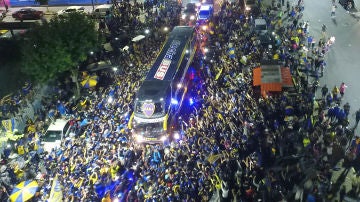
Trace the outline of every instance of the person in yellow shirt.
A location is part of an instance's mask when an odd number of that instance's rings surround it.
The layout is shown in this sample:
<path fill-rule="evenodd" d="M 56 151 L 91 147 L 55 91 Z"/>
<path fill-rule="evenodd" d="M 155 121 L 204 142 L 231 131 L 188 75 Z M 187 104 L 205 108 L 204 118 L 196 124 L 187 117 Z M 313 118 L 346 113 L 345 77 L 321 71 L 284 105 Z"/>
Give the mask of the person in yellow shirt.
<path fill-rule="evenodd" d="M 110 194 L 109 190 L 103 198 L 102 198 L 101 202 L 111 202 Z"/>

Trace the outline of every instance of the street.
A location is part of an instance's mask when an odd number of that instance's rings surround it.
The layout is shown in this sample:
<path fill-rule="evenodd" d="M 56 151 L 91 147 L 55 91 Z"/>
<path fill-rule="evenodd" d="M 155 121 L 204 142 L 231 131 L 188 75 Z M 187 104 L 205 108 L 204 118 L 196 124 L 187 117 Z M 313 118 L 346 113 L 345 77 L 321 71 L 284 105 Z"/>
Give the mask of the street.
<path fill-rule="evenodd" d="M 351 109 L 350 108 L 351 114 L 350 118 L 352 122 L 354 118 L 353 113 L 360 108 L 360 93 L 357 88 L 359 80 L 358 75 L 360 75 L 360 70 L 358 67 L 360 63 L 360 57 L 358 56 L 358 52 L 360 45 L 360 22 L 346 11 L 343 7 L 338 4 L 336 11 L 336 18 L 330 18 L 331 4 L 331 0 L 326 3 L 323 1 L 317 1 L 305 0 L 305 6 L 304 15 L 302 19 L 304 21 L 309 21 L 310 27 L 310 35 L 314 36 L 317 43 L 321 35 L 321 28 L 322 24 L 325 24 L 327 28 L 327 37 L 334 36 L 336 37 L 335 44 L 331 46 L 330 50 L 326 56 L 326 64 L 327 64 L 324 75 L 320 80 L 320 86 L 327 85 L 330 91 L 335 85 L 339 87 L 342 81 L 349 87 L 346 90 L 342 104 L 349 102 Z M 360 135 L 359 130 L 355 130 L 355 134 Z M 317 96 L 321 95 L 320 90 Z M 355 5 L 358 5 L 355 1 Z"/>
<path fill-rule="evenodd" d="M 320 87 L 326 84 L 330 92 L 335 85 L 339 87 L 343 81 L 348 87 L 346 90 L 342 104 L 342 105 L 349 101 L 351 107 L 350 111 L 350 126 L 353 125 L 355 117 L 354 113 L 360 108 L 360 93 L 358 90 L 360 70 L 359 68 L 360 60 L 358 53 L 360 45 L 360 23 L 358 18 L 351 14 L 346 11 L 341 5 L 337 4 L 336 15 L 335 19 L 330 17 L 331 7 L 331 2 L 305 0 L 305 7 L 303 21 L 309 21 L 310 27 L 310 34 L 314 37 L 317 43 L 321 35 L 321 28 L 324 23 L 327 28 L 327 37 L 335 36 L 336 40 L 334 45 L 332 45 L 326 56 L 326 63 L 327 65 L 323 76 L 320 80 Z M 333 183 L 340 183 L 339 190 L 343 184 L 346 188 L 346 192 L 351 190 L 351 180 L 355 173 L 352 171 L 346 174 L 346 175 L 343 179 L 339 179 L 346 168 L 341 168 L 342 163 L 340 162 L 338 171 L 334 171 L 332 178 Z M 359 129 L 355 130 L 355 135 L 359 136 L 360 132 Z M 360 6 L 359 2 L 355 0 L 355 6 Z M 319 89 L 317 96 L 321 96 L 321 93 Z"/>

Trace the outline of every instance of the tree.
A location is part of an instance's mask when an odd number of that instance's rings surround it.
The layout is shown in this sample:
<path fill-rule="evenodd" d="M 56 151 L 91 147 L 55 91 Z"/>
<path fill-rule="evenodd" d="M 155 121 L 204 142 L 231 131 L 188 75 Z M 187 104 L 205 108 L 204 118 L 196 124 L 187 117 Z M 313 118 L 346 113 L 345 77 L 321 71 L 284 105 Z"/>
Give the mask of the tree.
<path fill-rule="evenodd" d="M 23 56 L 22 63 L 22 71 L 28 75 L 34 80 L 42 83 L 57 77 L 64 72 L 69 72 L 76 83 L 77 87 L 77 95 L 79 95 L 80 91 L 79 83 L 77 82 L 78 70 L 78 64 L 86 60 L 87 54 L 97 46 L 98 42 L 97 32 L 95 29 L 95 22 L 83 14 L 79 13 L 72 13 L 65 16 L 59 17 L 57 16 L 50 20 L 50 22 L 45 22 L 41 25 L 37 25 L 28 32 L 22 51 Z"/>
<path fill-rule="evenodd" d="M 22 73 L 20 67 L 21 53 L 20 51 L 21 43 L 18 39 L 14 38 L 7 38 L 0 40 L 0 59 L 1 63 L 0 68 L 0 86 L 3 86 L 3 88 L 0 88 L 0 99 L 5 95 L 14 92 L 22 87 L 26 79 L 26 78 Z"/>

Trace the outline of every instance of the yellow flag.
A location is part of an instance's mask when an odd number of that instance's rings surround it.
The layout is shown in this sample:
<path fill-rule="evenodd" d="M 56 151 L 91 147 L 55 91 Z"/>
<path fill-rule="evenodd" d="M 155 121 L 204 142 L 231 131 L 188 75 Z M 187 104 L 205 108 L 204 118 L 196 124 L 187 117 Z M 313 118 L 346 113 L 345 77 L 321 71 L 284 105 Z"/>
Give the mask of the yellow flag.
<path fill-rule="evenodd" d="M 11 119 L 7 120 L 2 120 L 2 124 L 6 131 L 8 132 L 12 132 L 14 129 L 15 124 L 15 120 L 14 119 Z"/>
<path fill-rule="evenodd" d="M 63 197 L 61 185 L 58 179 L 58 178 L 57 174 L 53 180 L 53 183 L 51 189 L 50 196 L 48 200 L 48 202 L 60 202 L 64 201 L 62 199 Z"/>
<path fill-rule="evenodd" d="M 223 69 L 222 67 L 215 77 L 215 80 L 218 80 L 222 73 Z"/>

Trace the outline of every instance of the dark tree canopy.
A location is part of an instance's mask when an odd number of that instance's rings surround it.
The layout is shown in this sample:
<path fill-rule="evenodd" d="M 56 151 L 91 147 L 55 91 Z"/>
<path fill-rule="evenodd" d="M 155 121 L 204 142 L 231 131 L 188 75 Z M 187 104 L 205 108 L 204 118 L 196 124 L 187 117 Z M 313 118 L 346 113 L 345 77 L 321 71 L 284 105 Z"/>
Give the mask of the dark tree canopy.
<path fill-rule="evenodd" d="M 80 13 L 72 13 L 63 17 L 55 17 L 48 22 L 45 22 L 41 25 L 37 25 L 29 31 L 24 42 L 22 53 L 23 57 L 22 64 L 22 71 L 38 82 L 45 82 L 50 79 L 55 78 L 60 74 L 67 71 L 72 72 L 76 72 L 78 64 L 86 59 L 88 52 L 94 49 L 97 45 L 98 41 L 97 33 L 95 29 L 95 23 L 91 19 Z"/>
<path fill-rule="evenodd" d="M 22 87 L 26 78 L 22 73 L 20 67 L 21 54 L 20 49 L 21 42 L 14 38 L 5 38 L 0 40 L 0 94 L 0 98 L 5 95 L 15 91 Z"/>

